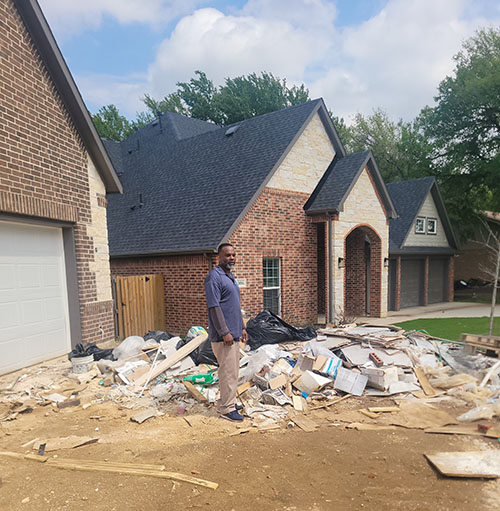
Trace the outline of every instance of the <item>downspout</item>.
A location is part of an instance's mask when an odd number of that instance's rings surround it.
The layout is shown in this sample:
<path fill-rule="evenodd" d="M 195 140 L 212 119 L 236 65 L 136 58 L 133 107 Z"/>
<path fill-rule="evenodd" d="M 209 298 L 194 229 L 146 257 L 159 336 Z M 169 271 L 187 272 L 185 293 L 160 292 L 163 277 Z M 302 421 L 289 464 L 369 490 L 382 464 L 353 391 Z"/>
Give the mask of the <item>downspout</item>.
<path fill-rule="evenodd" d="M 333 258 L 332 235 L 333 231 L 332 224 L 332 216 L 328 214 L 327 242 L 328 262 L 328 323 L 334 323 L 335 319 L 334 294 L 333 265 Z"/>

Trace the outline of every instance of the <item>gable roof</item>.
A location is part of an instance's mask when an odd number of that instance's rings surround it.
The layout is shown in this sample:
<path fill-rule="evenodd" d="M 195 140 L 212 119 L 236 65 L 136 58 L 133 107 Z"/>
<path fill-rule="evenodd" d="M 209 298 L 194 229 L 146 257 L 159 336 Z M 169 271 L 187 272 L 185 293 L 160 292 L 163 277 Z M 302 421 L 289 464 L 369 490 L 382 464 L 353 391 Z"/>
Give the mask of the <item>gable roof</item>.
<path fill-rule="evenodd" d="M 345 153 L 334 129 L 323 101 L 319 99 L 242 121 L 232 126 L 239 126 L 231 135 L 225 135 L 229 127 L 218 127 L 202 121 L 168 115 L 153 123 L 138 131 L 119 144 L 121 152 L 118 157 L 114 146 L 110 155 L 120 168 L 120 175 L 124 188 L 124 195 L 108 197 L 108 223 L 110 252 L 111 256 L 152 255 L 194 252 L 212 252 L 222 242 L 228 239 L 314 115 L 319 114 L 337 152 Z"/>
<path fill-rule="evenodd" d="M 364 168 L 368 166 L 370 174 L 375 184 L 388 218 L 395 218 L 397 214 L 371 151 L 367 150 L 343 156 L 335 157 L 317 186 L 304 206 L 305 211 L 309 214 L 313 214 L 329 212 L 339 212 L 343 211 L 343 205 L 350 192 Z"/>
<path fill-rule="evenodd" d="M 49 26 L 36 0 L 13 0 L 16 7 L 29 33 L 40 54 L 61 98 L 67 109 L 104 183 L 108 193 L 122 193 L 121 184 L 116 174 L 110 159 L 96 130 L 89 113 L 54 38 Z"/>
<path fill-rule="evenodd" d="M 450 245 L 454 249 L 459 247 L 455 236 L 443 201 L 434 177 L 429 176 L 405 181 L 387 183 L 387 188 L 399 214 L 398 218 L 391 220 L 389 231 L 390 244 L 389 249 L 391 253 L 404 251 L 409 252 L 423 251 L 423 248 L 403 247 L 406 238 L 418 214 L 423 203 L 430 191 L 433 198 Z"/>

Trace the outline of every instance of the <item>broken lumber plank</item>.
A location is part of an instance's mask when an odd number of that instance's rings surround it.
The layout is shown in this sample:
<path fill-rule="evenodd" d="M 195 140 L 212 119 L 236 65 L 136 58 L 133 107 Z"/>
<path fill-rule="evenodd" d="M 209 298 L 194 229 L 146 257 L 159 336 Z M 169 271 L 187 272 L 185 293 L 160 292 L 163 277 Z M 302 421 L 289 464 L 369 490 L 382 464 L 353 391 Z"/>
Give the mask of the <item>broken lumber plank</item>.
<path fill-rule="evenodd" d="M 342 401 L 352 397 L 352 394 L 347 394 L 330 402 L 317 406 L 311 408 L 311 410 L 316 410 L 321 408 L 325 409 L 329 407 Z"/>
<path fill-rule="evenodd" d="M 152 380 L 164 372 L 191 353 L 207 339 L 207 335 L 203 334 L 200 334 L 187 343 L 174 353 L 159 363 L 155 369 L 151 372 L 149 380 Z M 143 385 L 148 380 L 148 375 L 146 374 L 139 377 L 135 382 L 136 385 Z"/>
<path fill-rule="evenodd" d="M 306 432 L 313 432 L 317 430 L 318 424 L 312 420 L 303 415 L 294 414 L 290 416 L 290 420 L 294 423 L 301 429 Z"/>
<path fill-rule="evenodd" d="M 423 370 L 421 367 L 415 367 L 414 372 L 419 382 L 422 389 L 427 396 L 434 396 L 436 393 L 436 389 L 433 388 Z"/>
<path fill-rule="evenodd" d="M 237 387 L 237 395 L 239 396 L 254 385 L 254 382 L 252 381 L 248 381 L 242 384 Z"/>
<path fill-rule="evenodd" d="M 386 407 L 370 407 L 369 406 L 368 411 L 375 413 L 386 413 L 397 412 L 401 409 L 397 406 L 388 406 Z"/>
<path fill-rule="evenodd" d="M 196 388 L 191 382 L 187 381 L 183 381 L 183 383 L 185 387 L 191 395 L 197 401 L 201 403 L 205 403 L 209 400 L 200 392 Z"/>
<path fill-rule="evenodd" d="M 381 413 L 377 413 L 371 412 L 368 410 L 360 409 L 359 412 L 368 417 L 372 419 L 375 419 L 379 417 Z"/>
<path fill-rule="evenodd" d="M 428 461 L 443 475 L 453 477 L 488 478 L 496 478 L 500 477 L 500 457 L 497 449 L 485 451 L 455 452 L 443 452 L 432 454 L 424 454 Z"/>

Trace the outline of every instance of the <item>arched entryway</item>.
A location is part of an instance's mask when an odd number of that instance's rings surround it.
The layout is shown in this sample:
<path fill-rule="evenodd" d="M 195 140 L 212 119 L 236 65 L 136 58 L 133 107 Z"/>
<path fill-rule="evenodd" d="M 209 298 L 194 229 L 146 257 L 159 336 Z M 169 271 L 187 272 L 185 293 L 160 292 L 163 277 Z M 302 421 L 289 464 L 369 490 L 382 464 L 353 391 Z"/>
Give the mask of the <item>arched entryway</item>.
<path fill-rule="evenodd" d="M 381 314 L 382 252 L 381 239 L 373 229 L 365 225 L 355 227 L 346 237 L 344 247 L 345 261 L 344 312 L 346 317 L 372 316 L 377 317 Z"/>

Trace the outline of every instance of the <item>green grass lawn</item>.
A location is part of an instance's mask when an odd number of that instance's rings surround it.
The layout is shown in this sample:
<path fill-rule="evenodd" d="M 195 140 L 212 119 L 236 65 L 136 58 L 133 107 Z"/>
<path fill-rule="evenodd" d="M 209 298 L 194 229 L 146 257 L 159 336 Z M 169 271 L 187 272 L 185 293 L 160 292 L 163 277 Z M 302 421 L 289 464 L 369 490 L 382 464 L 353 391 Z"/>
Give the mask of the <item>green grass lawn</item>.
<path fill-rule="evenodd" d="M 473 317 L 471 318 L 439 318 L 419 319 L 397 323 L 396 325 L 406 330 L 424 330 L 433 336 L 451 340 L 460 340 L 461 333 L 480 334 L 487 335 L 489 328 L 489 317 Z M 493 335 L 500 336 L 500 318 L 495 318 L 493 330 Z"/>

